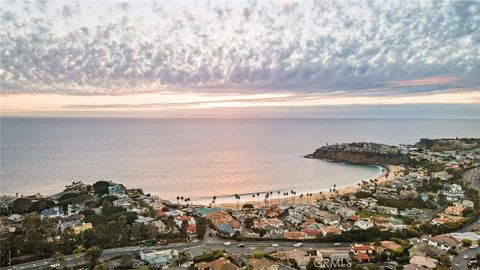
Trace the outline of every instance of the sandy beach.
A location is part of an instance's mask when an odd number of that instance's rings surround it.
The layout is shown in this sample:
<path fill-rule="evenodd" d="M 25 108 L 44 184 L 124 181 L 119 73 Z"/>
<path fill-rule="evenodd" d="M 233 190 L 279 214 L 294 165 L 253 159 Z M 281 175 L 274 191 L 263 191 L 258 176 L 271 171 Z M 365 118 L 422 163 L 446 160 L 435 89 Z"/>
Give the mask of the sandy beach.
<path fill-rule="evenodd" d="M 318 199 L 322 199 L 327 198 L 331 195 L 335 194 L 342 195 L 350 193 L 356 192 L 359 187 L 359 185 L 362 181 L 360 181 L 354 185 L 343 187 L 337 188 L 336 192 L 324 191 L 321 193 L 317 191 L 313 192 L 311 197 L 304 194 L 304 198 L 300 198 L 300 193 L 295 196 L 283 197 L 277 198 L 277 192 L 273 193 L 272 197 L 268 201 L 268 205 L 277 204 L 314 204 Z M 398 176 L 399 176 L 404 169 L 402 166 L 390 165 L 383 167 L 384 170 L 382 174 L 376 178 L 378 182 L 377 183 L 381 185 L 393 180 Z M 251 200 L 249 201 L 242 201 L 237 205 L 240 207 L 245 204 L 252 204 L 257 208 L 259 203 L 261 207 L 266 205 L 262 196 L 259 202 Z M 224 208 L 236 209 L 237 204 L 233 202 L 231 203 L 223 203 L 216 206 Z M 369 180 L 362 180 L 367 181 Z"/>

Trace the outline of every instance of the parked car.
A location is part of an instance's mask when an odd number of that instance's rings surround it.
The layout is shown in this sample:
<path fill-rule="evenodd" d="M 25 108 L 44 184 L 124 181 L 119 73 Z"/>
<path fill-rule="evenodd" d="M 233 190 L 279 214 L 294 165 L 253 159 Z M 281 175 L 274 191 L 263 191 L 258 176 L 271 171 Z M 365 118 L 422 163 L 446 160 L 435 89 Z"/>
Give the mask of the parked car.
<path fill-rule="evenodd" d="M 302 247 L 303 245 L 304 244 L 300 242 L 295 244 L 294 243 L 294 247 Z"/>
<path fill-rule="evenodd" d="M 230 242 L 226 242 L 225 241 L 224 246 L 230 246 L 232 244 Z"/>

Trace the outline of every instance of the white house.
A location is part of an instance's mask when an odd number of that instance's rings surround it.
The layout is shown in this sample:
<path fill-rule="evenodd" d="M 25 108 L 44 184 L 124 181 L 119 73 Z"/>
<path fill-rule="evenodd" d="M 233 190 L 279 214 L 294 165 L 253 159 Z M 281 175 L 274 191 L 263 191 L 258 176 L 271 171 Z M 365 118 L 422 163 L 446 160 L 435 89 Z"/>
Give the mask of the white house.
<path fill-rule="evenodd" d="M 158 267 L 159 266 L 166 266 L 168 265 L 177 259 L 179 254 L 177 250 L 171 249 L 166 249 L 168 250 L 163 250 L 157 251 L 153 250 L 145 251 L 140 251 L 140 256 L 142 260 Z"/>
<path fill-rule="evenodd" d="M 364 220 L 359 220 L 354 222 L 354 226 L 355 226 L 363 230 L 365 230 L 369 228 L 374 227 L 374 223 L 372 221 Z"/>
<path fill-rule="evenodd" d="M 46 209 L 42 211 L 40 215 L 42 220 L 45 219 L 51 218 L 55 218 L 64 217 L 64 212 L 62 208 L 58 207 L 54 207 L 52 208 Z"/>

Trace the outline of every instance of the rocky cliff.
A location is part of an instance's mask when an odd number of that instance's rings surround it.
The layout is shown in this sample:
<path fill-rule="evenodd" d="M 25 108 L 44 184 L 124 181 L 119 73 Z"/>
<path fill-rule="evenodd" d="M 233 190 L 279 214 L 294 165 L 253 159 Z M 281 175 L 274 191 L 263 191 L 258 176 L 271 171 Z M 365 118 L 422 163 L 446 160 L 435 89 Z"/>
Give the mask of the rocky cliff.
<path fill-rule="evenodd" d="M 405 164 L 409 163 L 409 159 L 408 155 L 395 150 L 389 151 L 380 151 L 377 149 L 372 149 L 356 148 L 332 146 L 325 146 L 318 149 L 312 154 L 305 156 L 308 158 L 312 158 L 328 160 L 338 162 L 344 162 L 356 164 L 368 164 L 391 165 L 398 165 Z"/>

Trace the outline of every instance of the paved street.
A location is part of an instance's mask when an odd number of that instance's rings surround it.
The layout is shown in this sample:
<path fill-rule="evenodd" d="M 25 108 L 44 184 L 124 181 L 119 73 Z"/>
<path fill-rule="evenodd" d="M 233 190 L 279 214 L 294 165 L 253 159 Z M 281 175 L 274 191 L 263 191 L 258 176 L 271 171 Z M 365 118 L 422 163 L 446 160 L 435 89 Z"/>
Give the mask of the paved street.
<path fill-rule="evenodd" d="M 467 249 L 463 251 L 459 252 L 459 254 L 453 258 L 452 263 L 452 269 L 455 270 L 463 270 L 468 269 L 467 265 L 470 259 L 476 257 L 477 254 L 480 253 L 480 249 L 478 247 L 475 249 Z M 467 255 L 469 259 L 464 259 L 463 256 L 464 256 Z"/>
<path fill-rule="evenodd" d="M 204 241 L 200 241 L 192 244 L 182 243 L 176 243 L 165 246 L 160 246 L 144 247 L 136 246 L 104 250 L 100 259 L 103 260 L 111 258 L 118 255 L 138 253 L 138 252 L 148 250 L 156 250 L 171 249 L 182 250 L 189 247 L 199 246 L 203 244 L 212 249 L 225 249 L 230 252 L 247 252 L 260 251 L 268 253 L 278 250 L 292 249 L 295 242 L 287 241 L 264 241 L 242 242 L 246 247 L 237 247 L 240 242 L 230 241 L 232 245 L 227 247 L 221 242 L 217 241 L 210 243 Z M 52 259 L 41 260 L 17 265 L 10 267 L 2 267 L 1 270 L 14 269 L 42 269 L 54 263 Z M 335 246 L 331 243 L 305 243 L 304 246 L 297 249 L 310 250 L 321 248 L 330 248 L 338 250 L 346 250 L 351 243 L 344 243 L 340 246 Z M 75 260 L 73 255 L 64 256 L 62 261 L 58 262 L 63 266 L 72 266 L 84 261 L 82 255 L 79 261 Z M 279 245 L 278 247 L 271 247 L 272 243 L 275 243 Z"/>

